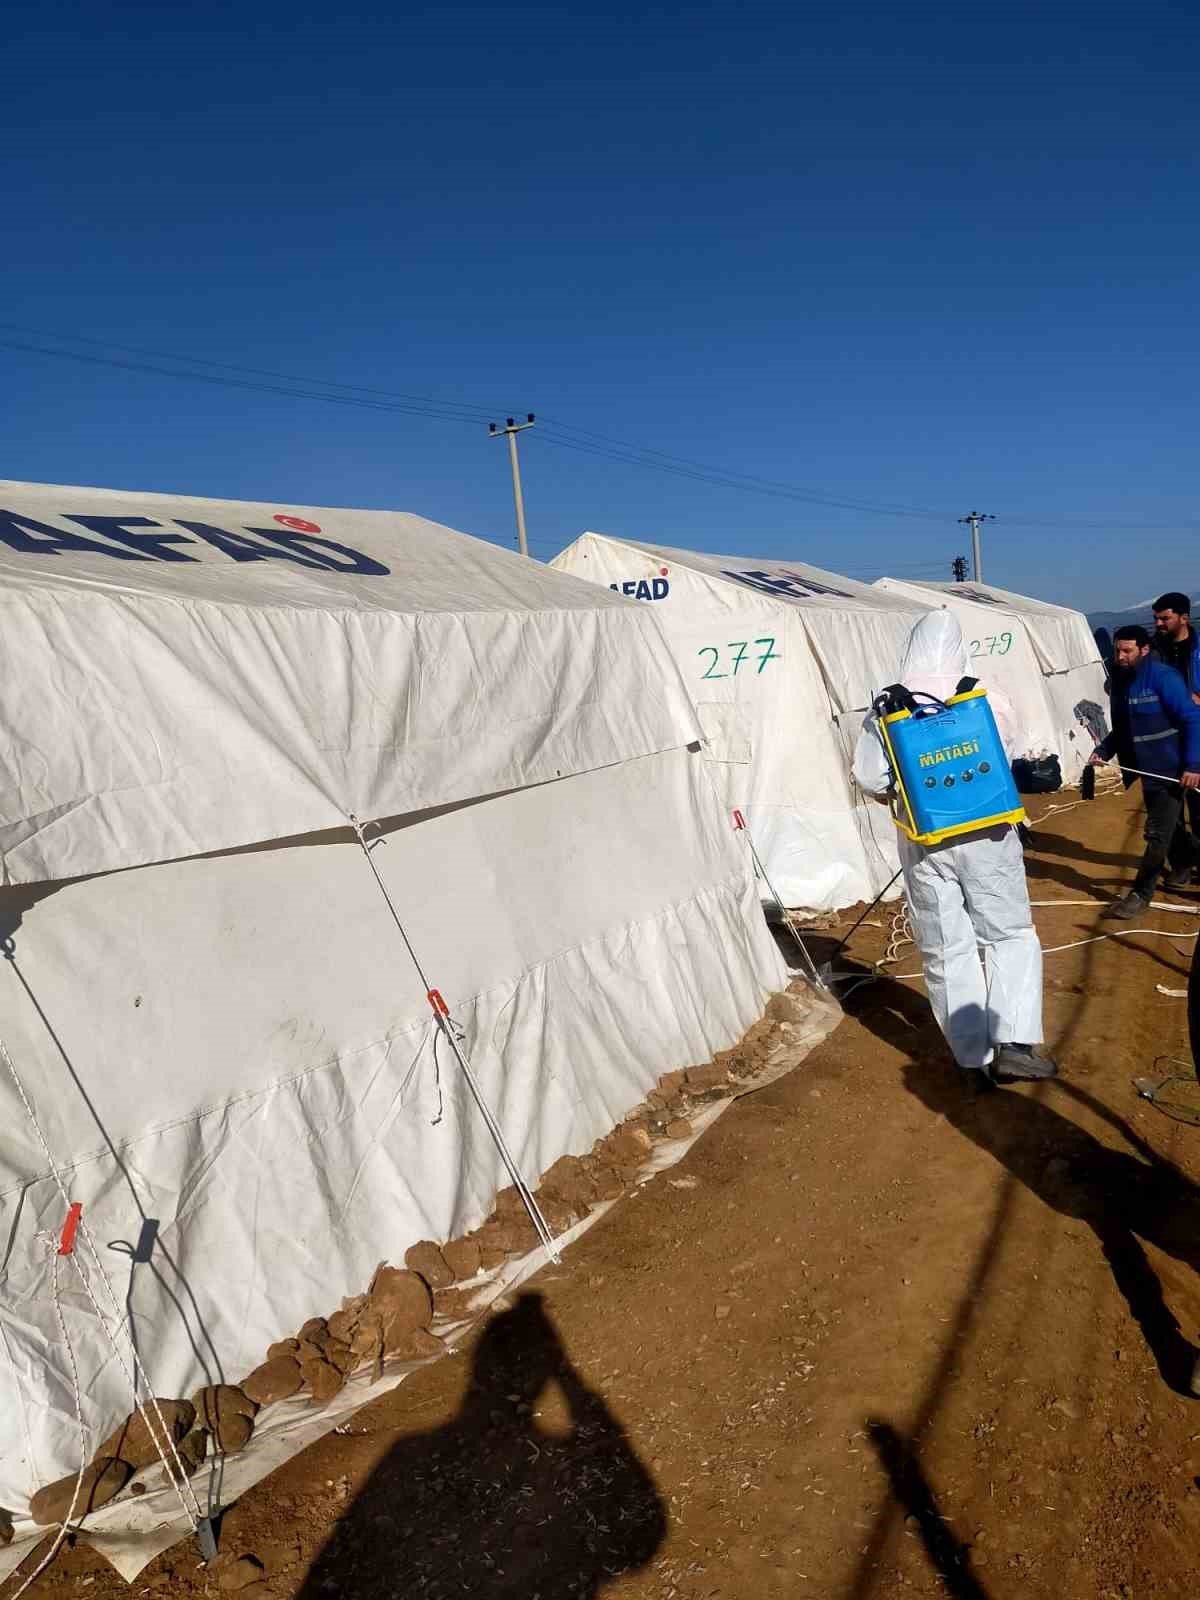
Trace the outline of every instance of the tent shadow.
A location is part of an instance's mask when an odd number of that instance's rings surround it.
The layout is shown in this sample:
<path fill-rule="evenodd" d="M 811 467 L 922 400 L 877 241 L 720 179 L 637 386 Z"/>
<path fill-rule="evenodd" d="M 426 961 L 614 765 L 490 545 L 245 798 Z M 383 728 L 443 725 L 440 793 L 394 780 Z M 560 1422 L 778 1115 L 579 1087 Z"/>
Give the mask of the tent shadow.
<path fill-rule="evenodd" d="M 489 1323 L 476 1349 L 472 1377 L 459 1415 L 441 1428 L 403 1438 L 379 1464 L 310 1568 L 298 1600 L 418 1594 L 432 1600 L 468 1595 L 485 1600 L 589 1600 L 609 1583 L 649 1563 L 666 1535 L 665 1504 L 619 1422 L 575 1370 L 538 1294 L 528 1293 Z"/>

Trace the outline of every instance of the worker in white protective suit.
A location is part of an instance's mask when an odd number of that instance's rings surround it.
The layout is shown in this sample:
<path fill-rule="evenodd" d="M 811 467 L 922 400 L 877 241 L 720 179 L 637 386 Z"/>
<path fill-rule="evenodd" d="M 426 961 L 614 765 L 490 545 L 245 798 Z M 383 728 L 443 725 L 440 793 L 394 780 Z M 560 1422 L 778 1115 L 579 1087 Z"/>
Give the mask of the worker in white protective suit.
<path fill-rule="evenodd" d="M 921 955 L 930 1005 L 956 1061 L 975 1091 L 1003 1082 L 1054 1077 L 1058 1068 L 1038 1048 L 1042 1041 L 1042 951 L 1031 915 L 1021 843 L 1016 827 L 1007 823 L 961 835 L 936 846 L 919 845 L 901 834 L 898 841 L 911 925 Z M 945 701 L 969 678 L 968 658 L 958 620 L 944 608 L 925 615 L 912 630 L 898 676 L 905 688 Z M 857 744 L 853 769 L 856 782 L 873 798 L 886 803 L 892 784 L 891 770 L 874 711 L 867 718 Z M 988 700 L 1009 760 L 1024 749 L 1011 703 L 1001 694 L 988 688 Z"/>

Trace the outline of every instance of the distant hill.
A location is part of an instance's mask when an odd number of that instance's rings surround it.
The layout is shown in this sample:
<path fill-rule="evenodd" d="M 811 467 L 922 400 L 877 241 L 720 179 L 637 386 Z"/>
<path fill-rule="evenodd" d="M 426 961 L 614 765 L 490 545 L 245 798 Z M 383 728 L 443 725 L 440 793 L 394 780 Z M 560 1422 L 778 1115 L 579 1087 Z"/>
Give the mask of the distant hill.
<path fill-rule="evenodd" d="M 1144 601 L 1120 610 L 1091 612 L 1087 615 L 1088 625 L 1094 630 L 1104 626 L 1110 633 L 1117 627 L 1128 625 L 1141 625 L 1153 631 L 1152 602 L 1162 590 L 1158 590 Z M 1192 596 L 1198 624 L 1200 622 L 1200 586 L 1183 591 Z"/>

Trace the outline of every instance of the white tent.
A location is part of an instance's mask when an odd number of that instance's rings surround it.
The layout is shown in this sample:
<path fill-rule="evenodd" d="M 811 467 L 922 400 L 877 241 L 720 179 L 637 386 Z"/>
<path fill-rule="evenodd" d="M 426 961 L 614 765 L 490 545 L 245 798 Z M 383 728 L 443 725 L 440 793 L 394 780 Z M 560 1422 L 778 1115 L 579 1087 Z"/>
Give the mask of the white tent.
<path fill-rule="evenodd" d="M 158 1395 L 184 1395 L 219 1375 L 237 1382 L 276 1340 L 368 1284 L 375 1266 L 422 1237 L 456 1237 L 482 1221 L 507 1177 L 452 1060 L 436 1051 L 427 987 L 443 994 L 508 1141 L 529 1180 L 609 1131 L 663 1074 L 734 1044 L 787 975 L 760 916 L 748 855 L 711 790 L 690 698 L 648 610 L 418 517 L 0 483 L 0 851 L 6 961 L 0 974 L 0 1270 L 0 1507 L 24 1516 L 32 1489 L 78 1469 L 77 1397 L 94 1446 L 129 1411 L 130 1328 Z M 52 1164 L 83 1211 L 123 1315 L 97 1315 L 72 1267 L 53 1253 L 65 1212 Z M 382 821 L 373 860 L 393 896 L 425 974 L 409 960 L 347 816 Z"/>
<path fill-rule="evenodd" d="M 842 907 L 878 893 L 897 869 L 895 830 L 885 811 L 856 792 L 849 774 L 853 745 L 873 696 L 895 676 L 910 629 L 932 602 L 891 596 L 879 589 L 798 563 L 711 555 L 586 533 L 554 559 L 552 566 L 650 602 L 697 704 L 711 773 L 726 804 L 743 811 L 771 882 L 788 904 L 818 910 Z"/>
<path fill-rule="evenodd" d="M 1053 753 L 1059 757 L 1064 783 L 1075 783 L 1106 721 L 1105 675 L 1090 627 L 1083 613 L 983 584 L 967 583 L 928 583 L 920 585 L 885 577 L 877 580 L 877 586 L 896 597 L 948 606 L 958 617 L 970 652 L 972 668 L 985 683 L 994 682 L 1013 702 L 1029 741 L 1026 753 Z"/>

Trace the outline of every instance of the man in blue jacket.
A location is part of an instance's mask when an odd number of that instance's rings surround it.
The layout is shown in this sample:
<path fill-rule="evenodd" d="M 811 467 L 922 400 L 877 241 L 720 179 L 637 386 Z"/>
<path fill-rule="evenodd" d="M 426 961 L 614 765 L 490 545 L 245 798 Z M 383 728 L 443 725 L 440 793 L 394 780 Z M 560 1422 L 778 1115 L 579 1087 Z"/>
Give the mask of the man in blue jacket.
<path fill-rule="evenodd" d="M 1111 686 L 1111 731 L 1094 752 L 1090 764 L 1099 765 L 1117 756 L 1127 786 L 1134 781 L 1133 770 L 1141 774 L 1146 812 L 1144 833 L 1145 849 L 1132 889 L 1113 903 L 1108 914 L 1121 920 L 1136 917 L 1148 908 L 1161 871 L 1169 856 L 1173 875 L 1182 878 L 1197 864 L 1191 836 L 1178 827 L 1185 791 L 1200 789 L 1200 710 L 1181 675 L 1150 654 L 1149 634 L 1139 626 L 1126 626 L 1116 630 Z"/>

